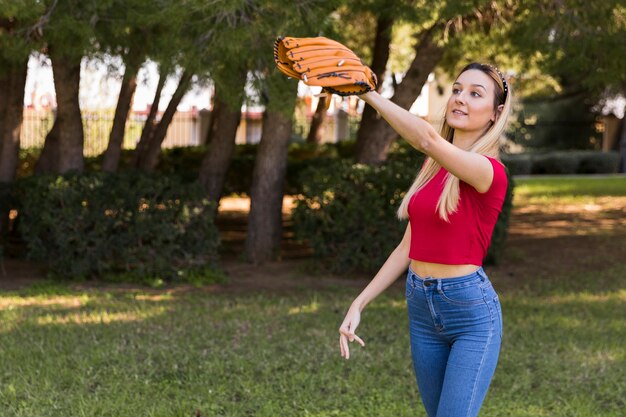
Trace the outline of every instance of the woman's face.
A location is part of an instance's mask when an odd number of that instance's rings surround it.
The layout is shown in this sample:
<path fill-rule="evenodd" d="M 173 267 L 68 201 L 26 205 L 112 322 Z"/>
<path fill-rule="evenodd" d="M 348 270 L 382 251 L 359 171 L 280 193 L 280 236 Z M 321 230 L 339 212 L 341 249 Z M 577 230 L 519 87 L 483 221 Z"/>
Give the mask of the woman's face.
<path fill-rule="evenodd" d="M 496 112 L 494 108 L 495 84 L 492 78 L 480 70 L 473 69 L 462 72 L 454 83 L 452 93 L 447 103 L 446 116 L 446 120 L 449 126 L 457 131 L 474 132 L 484 132 L 496 118 Z"/>

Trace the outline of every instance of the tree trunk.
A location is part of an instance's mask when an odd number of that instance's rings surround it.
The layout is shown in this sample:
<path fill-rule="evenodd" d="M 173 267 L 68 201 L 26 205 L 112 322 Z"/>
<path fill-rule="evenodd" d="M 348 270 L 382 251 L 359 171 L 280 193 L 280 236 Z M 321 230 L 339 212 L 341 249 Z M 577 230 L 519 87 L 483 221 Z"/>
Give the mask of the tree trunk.
<path fill-rule="evenodd" d="M 511 17 L 514 9 L 502 10 L 496 2 L 487 2 L 483 7 L 469 11 L 467 15 L 454 17 L 450 20 L 439 20 L 428 29 L 421 33 L 420 40 L 416 46 L 416 56 L 401 83 L 397 85 L 391 101 L 407 110 L 417 98 L 428 76 L 432 72 L 444 53 L 444 47 L 438 45 L 434 40 L 435 35 L 442 29 L 447 33 L 447 39 L 453 38 L 476 23 L 483 32 L 488 32 L 495 23 Z M 358 163 L 377 164 L 385 161 L 390 145 L 398 135 L 383 118 L 368 117 L 365 122 L 360 124 L 357 147 L 355 158 Z M 377 27 L 377 44 L 379 39 Z M 365 111 L 371 107 L 366 105 Z"/>
<path fill-rule="evenodd" d="M 393 19 L 387 17 L 379 16 L 377 23 L 373 57 L 371 68 L 375 73 L 379 80 L 379 88 L 381 87 L 385 77 L 386 68 L 389 57 L 391 38 L 391 31 L 393 24 Z M 357 138 L 355 148 L 355 157 L 357 162 L 362 162 L 369 161 L 371 158 L 369 154 L 372 141 L 378 141 L 380 138 L 371 135 L 370 131 L 376 128 L 381 119 L 377 112 L 370 105 L 366 104 L 365 105 L 361 120 L 357 134 Z"/>
<path fill-rule="evenodd" d="M 166 137 L 167 131 L 176 112 L 178 105 L 188 90 L 193 74 L 185 70 L 182 75 L 178 85 L 161 119 L 155 129 L 147 145 L 144 149 L 144 153 L 138 155 L 138 161 L 137 168 L 147 172 L 153 172 L 157 165 L 162 143 Z"/>
<path fill-rule="evenodd" d="M 291 115 L 295 108 L 296 93 L 294 90 L 290 103 L 284 105 L 292 111 L 288 116 L 282 113 L 266 109 L 263 116 L 263 130 L 261 140 L 256 158 L 250 195 L 251 201 L 250 212 L 248 218 L 248 228 L 246 240 L 246 258 L 255 264 L 260 264 L 278 256 L 282 231 L 282 204 L 287 164 L 287 153 L 289 140 L 292 130 L 292 124 Z M 286 89 L 291 88 L 287 84 Z"/>
<path fill-rule="evenodd" d="M 326 102 L 330 98 L 326 96 L 322 96 L 319 100 L 314 114 L 311 122 L 310 129 L 305 142 L 322 144 L 324 131 L 323 127 L 326 117 Z"/>
<path fill-rule="evenodd" d="M 57 102 L 56 117 L 53 127 L 46 137 L 41 155 L 36 165 L 36 173 L 64 173 L 70 171 L 82 171 L 84 167 L 84 158 L 83 154 L 84 138 L 82 119 L 79 103 L 79 92 L 81 61 L 80 57 L 71 59 L 59 54 L 55 54 L 51 47 L 50 58 L 52 62 L 52 66 Z"/>
<path fill-rule="evenodd" d="M 403 108 L 408 110 L 418 96 L 429 75 L 434 69 L 443 55 L 444 49 L 436 44 L 433 39 L 436 27 L 433 27 L 423 33 L 416 47 L 416 55 L 402 81 L 398 84 L 391 101 Z M 398 135 L 389 124 L 382 118 L 374 117 L 361 122 L 359 130 L 360 143 L 357 143 L 356 161 L 360 163 L 373 164 L 378 164 L 385 161 L 390 145 Z M 372 109 L 369 105 L 365 107 Z"/>
<path fill-rule="evenodd" d="M 2 267 L 3 250 L 9 230 L 9 215 L 11 207 L 10 201 L 11 185 L 15 178 L 19 159 L 20 140 L 23 117 L 23 110 L 24 94 L 27 71 L 27 59 L 20 64 L 4 64 L 5 75 L 0 78 L 0 100 L 0 267 Z M 4 273 L 3 269 L 0 273 Z"/>
<path fill-rule="evenodd" d="M 236 132 L 241 119 L 241 105 L 244 97 L 233 107 L 222 100 L 219 95 L 220 90 L 216 89 L 213 109 L 211 115 L 211 123 L 209 135 L 208 150 L 203 160 L 200 170 L 199 179 L 206 191 L 210 200 L 218 204 L 221 196 L 226 175 L 235 147 Z"/>
<path fill-rule="evenodd" d="M 110 172 L 116 172 L 118 168 L 125 132 L 126 123 L 137 85 L 137 74 L 140 66 L 129 62 L 126 66 L 119 95 L 109 139 L 108 145 L 104 155 L 102 170 Z"/>
<path fill-rule="evenodd" d="M 27 72 L 27 60 L 22 63 L 5 67 L 7 71 L 6 77 L 0 78 L 0 86 L 4 93 L 0 99 L 0 182 L 12 182 L 15 178 L 17 168 L 19 160 L 19 154 L 21 131 L 23 116 L 23 109 L 25 85 Z"/>
<path fill-rule="evenodd" d="M 154 133 L 156 126 L 155 120 L 158 113 L 158 110 L 163 89 L 168 75 L 166 74 L 160 74 L 154 98 L 152 103 L 139 140 L 133 153 L 131 164 L 134 167 L 138 167 L 140 156 L 145 153 L 145 147 L 146 149 Z"/>

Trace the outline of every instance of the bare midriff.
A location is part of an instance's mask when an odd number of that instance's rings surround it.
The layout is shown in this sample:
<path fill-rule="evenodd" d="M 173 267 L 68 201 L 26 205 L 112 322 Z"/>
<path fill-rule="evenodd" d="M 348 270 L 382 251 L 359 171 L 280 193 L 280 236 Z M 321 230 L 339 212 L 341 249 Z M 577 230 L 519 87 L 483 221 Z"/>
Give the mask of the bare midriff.
<path fill-rule="evenodd" d="M 452 265 L 426 262 L 415 260 L 412 259 L 410 264 L 411 270 L 421 278 L 447 278 L 458 277 L 470 274 L 474 272 L 480 268 L 480 266 L 471 264 Z"/>

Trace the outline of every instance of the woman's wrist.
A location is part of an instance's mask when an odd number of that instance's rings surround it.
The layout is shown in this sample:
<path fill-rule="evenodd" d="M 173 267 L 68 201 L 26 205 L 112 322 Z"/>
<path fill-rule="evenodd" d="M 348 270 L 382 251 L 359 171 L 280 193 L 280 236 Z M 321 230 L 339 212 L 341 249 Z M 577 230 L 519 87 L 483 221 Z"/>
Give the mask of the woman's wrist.
<path fill-rule="evenodd" d="M 365 307 L 367 303 L 363 302 L 365 301 L 363 300 L 358 297 L 352 302 L 351 308 L 355 308 L 360 312 L 362 312 Z"/>
<path fill-rule="evenodd" d="M 360 98 L 364 101 L 369 104 L 373 97 L 373 96 L 379 94 L 374 90 L 365 93 L 358 96 Z"/>

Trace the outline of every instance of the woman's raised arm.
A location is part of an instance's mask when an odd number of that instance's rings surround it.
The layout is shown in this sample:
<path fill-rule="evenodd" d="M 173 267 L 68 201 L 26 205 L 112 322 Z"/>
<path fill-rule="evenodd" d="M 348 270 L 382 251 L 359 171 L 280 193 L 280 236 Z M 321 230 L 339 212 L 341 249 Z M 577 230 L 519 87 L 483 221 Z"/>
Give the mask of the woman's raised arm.
<path fill-rule="evenodd" d="M 390 125 L 399 135 L 415 148 L 432 158 L 448 171 L 463 181 L 471 185 L 479 192 L 486 192 L 490 187 L 493 177 L 493 168 L 488 159 L 476 153 L 466 151 L 452 144 L 440 136 L 430 123 L 404 109 L 376 92 L 370 92 L 360 96 L 363 100 L 374 108 Z"/>

